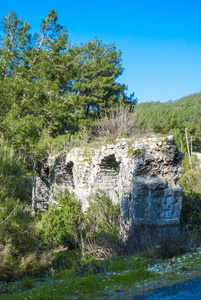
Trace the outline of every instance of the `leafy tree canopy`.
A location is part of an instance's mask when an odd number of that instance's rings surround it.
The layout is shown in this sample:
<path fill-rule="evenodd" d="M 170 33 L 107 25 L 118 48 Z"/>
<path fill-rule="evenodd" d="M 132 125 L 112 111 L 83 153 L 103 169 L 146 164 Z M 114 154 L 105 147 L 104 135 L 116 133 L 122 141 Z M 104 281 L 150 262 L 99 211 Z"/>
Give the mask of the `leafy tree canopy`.
<path fill-rule="evenodd" d="M 68 35 L 65 27 L 59 25 L 56 12 L 53 8 L 41 22 L 40 31 L 33 36 L 29 33 L 30 24 L 18 17 L 15 10 L 8 14 L 1 23 L 0 56 L 0 130 L 11 144 L 27 153 L 31 151 L 43 134 L 54 138 L 67 132 L 73 134 L 79 131 L 83 124 L 90 125 L 94 118 L 114 106 L 124 102 L 136 102 L 125 95 L 126 86 L 116 81 L 123 71 L 121 63 L 121 52 L 117 52 L 114 44 L 105 45 L 97 39 L 93 41 L 72 47 L 68 41 Z"/>

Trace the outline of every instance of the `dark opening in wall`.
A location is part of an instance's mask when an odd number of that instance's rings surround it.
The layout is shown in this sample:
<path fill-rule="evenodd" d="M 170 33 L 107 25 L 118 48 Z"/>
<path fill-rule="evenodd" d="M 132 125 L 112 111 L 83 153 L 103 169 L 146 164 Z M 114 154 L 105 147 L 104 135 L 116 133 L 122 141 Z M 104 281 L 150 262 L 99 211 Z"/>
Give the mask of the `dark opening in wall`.
<path fill-rule="evenodd" d="M 58 173 L 57 172 L 56 179 L 56 184 L 59 185 L 65 186 L 66 188 L 70 187 L 74 188 L 73 168 L 74 164 L 72 161 L 71 161 L 66 164 L 67 165 L 62 166 Z"/>
<path fill-rule="evenodd" d="M 72 171 L 74 163 L 71 161 L 66 164 L 68 165 L 65 165 L 64 169 L 66 170 L 66 174 L 67 173 L 72 176 L 73 176 L 73 169 Z"/>
<path fill-rule="evenodd" d="M 115 155 L 113 154 L 107 156 L 101 160 L 100 168 L 103 169 L 115 170 L 116 172 L 120 172 L 119 171 L 120 162 L 116 161 Z"/>
<path fill-rule="evenodd" d="M 49 176 L 49 168 L 46 164 L 45 165 L 46 161 L 42 162 L 43 161 L 36 161 L 36 162 L 34 166 L 36 173 L 39 177 L 44 176 L 42 177 L 48 178 Z"/>

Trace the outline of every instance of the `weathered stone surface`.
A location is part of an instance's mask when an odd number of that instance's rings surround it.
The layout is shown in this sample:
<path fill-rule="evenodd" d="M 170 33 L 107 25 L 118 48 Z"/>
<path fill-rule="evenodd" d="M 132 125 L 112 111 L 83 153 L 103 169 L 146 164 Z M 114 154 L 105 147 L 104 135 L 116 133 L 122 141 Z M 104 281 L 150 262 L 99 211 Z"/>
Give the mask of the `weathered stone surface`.
<path fill-rule="evenodd" d="M 87 197 L 97 189 L 105 190 L 114 203 L 120 203 L 120 237 L 128 252 L 133 252 L 155 243 L 161 238 L 168 235 L 174 235 L 179 233 L 180 213 L 182 200 L 181 193 L 181 189 L 178 183 L 182 173 L 183 169 L 180 164 L 183 157 L 183 153 L 179 152 L 175 145 L 173 136 L 158 138 L 154 136 L 150 138 L 137 139 L 130 147 L 130 140 L 122 139 L 113 144 L 100 147 L 88 148 L 76 148 L 68 153 L 55 157 L 50 157 L 45 163 L 36 165 L 36 173 L 33 184 L 33 210 L 44 209 L 49 205 L 56 202 L 57 191 L 67 188 L 75 193 L 82 203 L 83 210 L 86 210 L 88 206 Z"/>

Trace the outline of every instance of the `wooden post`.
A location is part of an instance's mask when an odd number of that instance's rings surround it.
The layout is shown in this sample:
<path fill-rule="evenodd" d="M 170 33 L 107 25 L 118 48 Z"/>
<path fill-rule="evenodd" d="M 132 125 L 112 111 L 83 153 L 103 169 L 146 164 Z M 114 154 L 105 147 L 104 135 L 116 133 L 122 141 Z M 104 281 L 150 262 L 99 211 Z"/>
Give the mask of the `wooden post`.
<path fill-rule="evenodd" d="M 192 156 L 193 149 L 192 144 L 192 135 L 191 137 L 191 158 Z"/>
<path fill-rule="evenodd" d="M 191 167 L 192 170 L 192 165 L 190 153 L 188 139 L 187 133 L 187 129 L 185 128 L 186 137 L 187 147 L 188 155 L 189 159 L 189 163 Z"/>

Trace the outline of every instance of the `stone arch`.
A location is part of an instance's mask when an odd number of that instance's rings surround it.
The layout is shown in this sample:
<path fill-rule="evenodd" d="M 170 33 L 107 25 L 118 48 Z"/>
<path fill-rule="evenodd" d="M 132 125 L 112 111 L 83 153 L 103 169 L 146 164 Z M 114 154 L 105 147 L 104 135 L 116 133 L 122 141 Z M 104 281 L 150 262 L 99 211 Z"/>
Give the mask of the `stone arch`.
<path fill-rule="evenodd" d="M 114 154 L 112 154 L 107 156 L 103 157 L 99 165 L 101 167 L 100 168 L 94 180 L 94 185 L 95 189 L 100 189 L 105 191 L 114 203 L 118 203 L 117 187 L 118 189 L 118 177 L 120 169 L 120 162 L 117 161 Z"/>

